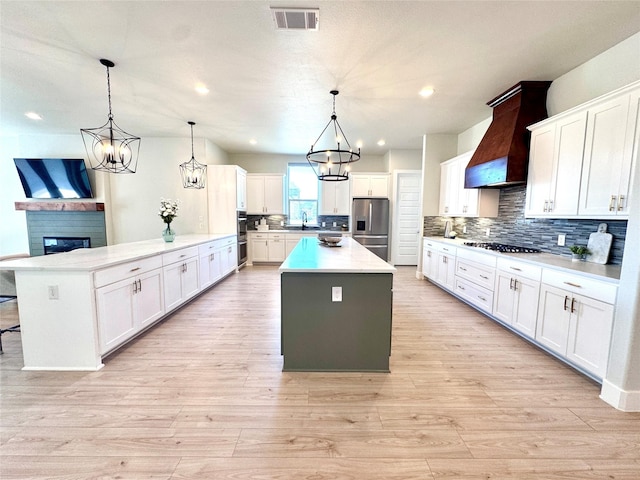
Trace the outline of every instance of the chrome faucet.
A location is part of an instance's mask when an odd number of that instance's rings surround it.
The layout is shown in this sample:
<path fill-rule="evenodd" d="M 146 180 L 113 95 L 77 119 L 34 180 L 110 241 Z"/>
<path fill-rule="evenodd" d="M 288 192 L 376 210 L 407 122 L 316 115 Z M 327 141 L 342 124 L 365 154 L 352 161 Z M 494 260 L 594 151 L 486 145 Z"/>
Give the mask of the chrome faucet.
<path fill-rule="evenodd" d="M 302 214 L 302 230 L 306 229 L 306 224 L 308 220 L 308 219 L 306 211 L 303 211 Z"/>

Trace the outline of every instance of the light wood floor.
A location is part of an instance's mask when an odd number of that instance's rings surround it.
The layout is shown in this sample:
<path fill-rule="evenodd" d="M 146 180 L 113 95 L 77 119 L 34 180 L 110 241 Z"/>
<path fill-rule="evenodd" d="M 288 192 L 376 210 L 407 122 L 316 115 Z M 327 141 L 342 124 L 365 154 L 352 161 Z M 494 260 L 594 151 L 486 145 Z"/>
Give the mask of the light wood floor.
<path fill-rule="evenodd" d="M 395 278 L 392 374 L 282 373 L 279 351 L 279 279 L 276 267 L 247 267 L 197 299 L 109 359 L 99 373 L 23 372 L 19 333 L 4 334 L 5 353 L 1 358 L 0 479 L 276 479 L 280 480 L 497 479 L 640 479 L 640 414 L 621 413 L 598 399 L 600 387 L 415 275 L 415 267 L 401 267 Z M 17 320 L 16 302 L 0 304 L 1 323 L 5 327 Z"/>

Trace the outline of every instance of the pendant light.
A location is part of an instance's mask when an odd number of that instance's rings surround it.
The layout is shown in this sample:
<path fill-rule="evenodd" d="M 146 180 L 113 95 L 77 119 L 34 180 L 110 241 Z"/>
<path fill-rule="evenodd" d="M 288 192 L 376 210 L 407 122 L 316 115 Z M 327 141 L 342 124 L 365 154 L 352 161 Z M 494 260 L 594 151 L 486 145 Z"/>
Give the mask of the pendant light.
<path fill-rule="evenodd" d="M 333 110 L 329 121 L 317 139 L 312 146 L 306 157 L 310 165 L 313 169 L 318 179 L 324 181 L 344 181 L 349 179 L 349 174 L 352 164 L 360 159 L 360 149 L 356 152 L 353 151 L 337 119 L 335 108 L 335 99 L 339 92 L 338 90 L 331 90 L 330 93 L 333 97 Z"/>
<path fill-rule="evenodd" d="M 106 59 L 100 59 L 100 63 L 107 68 L 107 83 L 109 112 L 107 122 L 101 127 L 85 129 L 81 129 L 82 138 L 93 170 L 104 171 L 111 173 L 135 173 L 139 154 L 140 138 L 127 133 L 118 126 L 113 119 L 111 104 L 110 79 L 109 69 L 116 65 L 111 61 Z"/>
<path fill-rule="evenodd" d="M 183 186 L 185 188 L 200 189 L 205 188 L 206 174 L 206 165 L 201 164 L 195 160 L 194 153 L 193 130 L 194 122 L 190 121 L 188 123 L 191 128 L 191 138 L 192 154 L 190 160 L 181 164 L 180 168 Z"/>

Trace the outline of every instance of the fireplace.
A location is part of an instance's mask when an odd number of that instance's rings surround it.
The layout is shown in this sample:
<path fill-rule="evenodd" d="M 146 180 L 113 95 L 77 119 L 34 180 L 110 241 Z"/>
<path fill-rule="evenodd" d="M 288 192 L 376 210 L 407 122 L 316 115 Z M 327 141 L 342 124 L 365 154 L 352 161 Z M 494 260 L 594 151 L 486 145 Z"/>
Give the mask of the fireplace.
<path fill-rule="evenodd" d="M 91 248 L 91 241 L 90 237 L 43 237 L 44 254 L 46 255 L 69 251 L 81 248 Z"/>

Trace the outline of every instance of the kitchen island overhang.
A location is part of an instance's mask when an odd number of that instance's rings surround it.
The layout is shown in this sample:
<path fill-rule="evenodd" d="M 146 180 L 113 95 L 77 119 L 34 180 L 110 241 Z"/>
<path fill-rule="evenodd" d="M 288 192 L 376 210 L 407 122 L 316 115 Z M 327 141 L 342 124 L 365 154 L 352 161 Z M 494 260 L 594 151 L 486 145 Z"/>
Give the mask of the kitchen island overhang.
<path fill-rule="evenodd" d="M 339 247 L 323 246 L 316 238 L 308 237 L 300 241 L 279 269 L 281 276 L 281 353 L 284 357 L 283 371 L 344 371 L 389 372 L 389 358 L 391 350 L 393 276 L 396 269 L 350 238 L 343 238 Z"/>

